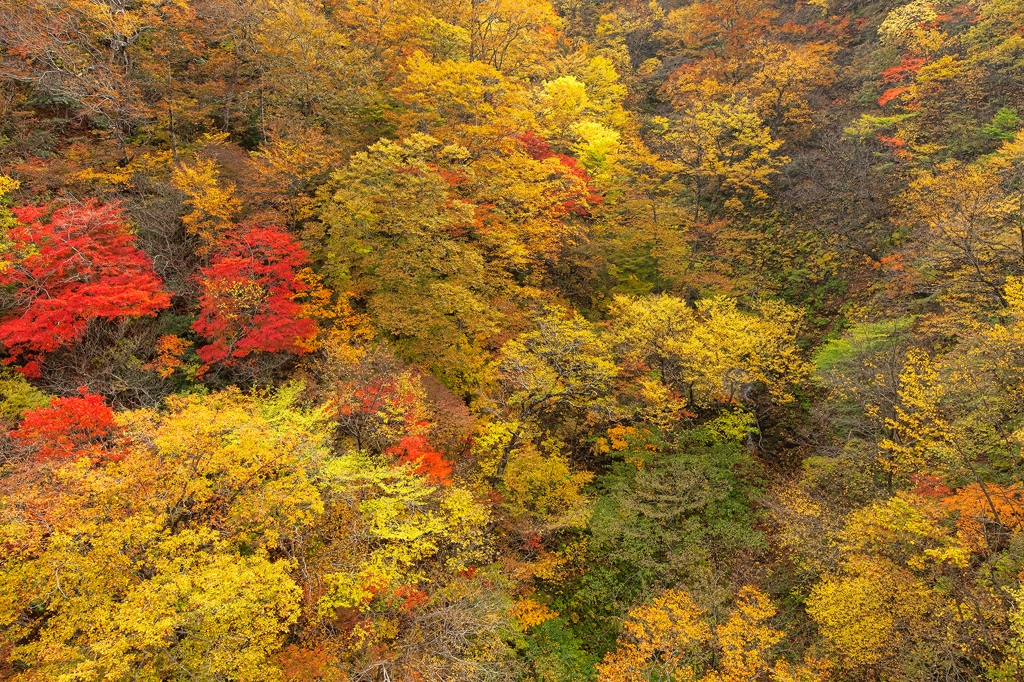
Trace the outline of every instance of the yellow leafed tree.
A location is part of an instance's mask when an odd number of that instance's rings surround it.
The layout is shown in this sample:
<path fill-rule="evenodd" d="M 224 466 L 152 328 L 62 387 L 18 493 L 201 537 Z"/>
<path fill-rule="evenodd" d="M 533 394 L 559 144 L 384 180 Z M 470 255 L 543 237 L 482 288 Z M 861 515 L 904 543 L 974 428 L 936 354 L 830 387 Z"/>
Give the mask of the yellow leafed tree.
<path fill-rule="evenodd" d="M 801 322 L 800 312 L 782 302 L 768 300 L 758 301 L 750 313 L 741 310 L 734 299 L 719 297 L 698 301 L 695 310 L 678 297 L 662 295 L 645 298 L 617 296 L 613 303 L 610 340 L 623 358 L 634 367 L 656 370 L 662 383 L 676 393 L 683 404 L 706 406 L 714 403 L 743 401 L 761 383 L 773 399 L 784 402 L 792 399 L 791 389 L 807 375 L 810 366 L 799 357 L 796 338 Z"/>
<path fill-rule="evenodd" d="M 214 161 L 209 159 L 197 158 L 194 162 L 180 164 L 172 170 L 171 183 L 187 195 L 187 202 L 192 209 L 190 213 L 182 217 L 182 221 L 191 233 L 200 237 L 200 253 L 207 253 L 219 243 L 223 234 L 230 228 L 241 207 L 241 202 L 236 196 L 232 187 L 223 185 L 218 181 L 219 172 Z"/>
<path fill-rule="evenodd" d="M 776 609 L 767 596 L 752 586 L 746 586 L 736 595 L 730 614 L 723 625 L 714 627 L 685 591 L 673 590 L 630 612 L 616 650 L 609 653 L 598 667 L 599 678 L 608 682 L 639 682 L 653 679 L 680 682 L 747 682 L 754 679 L 767 679 L 776 682 L 825 682 L 829 664 L 811 658 L 794 666 L 784 661 L 772 662 L 770 651 L 784 636 L 782 632 L 767 625 L 766 621 L 776 614 Z M 719 651 L 716 665 L 712 665 L 712 652 Z"/>
<path fill-rule="evenodd" d="M 17 551 L 5 556 L 0 588 L 0 619 L 10 636 L 36 632 L 15 649 L 13 657 L 43 675 L 83 680 L 220 678 L 274 680 L 280 675 L 270 658 L 299 614 L 300 589 L 291 576 L 291 563 L 282 558 L 290 538 L 311 524 L 323 506 L 311 475 L 324 456 L 327 434 L 321 414 L 292 407 L 298 389 L 293 387 L 271 396 L 247 399 L 236 391 L 171 399 L 165 412 L 142 410 L 119 415 L 120 441 L 110 444 L 117 457 L 97 468 L 86 459 L 55 465 L 46 477 L 25 472 L 5 486 L 0 499 L 0 533 Z"/>

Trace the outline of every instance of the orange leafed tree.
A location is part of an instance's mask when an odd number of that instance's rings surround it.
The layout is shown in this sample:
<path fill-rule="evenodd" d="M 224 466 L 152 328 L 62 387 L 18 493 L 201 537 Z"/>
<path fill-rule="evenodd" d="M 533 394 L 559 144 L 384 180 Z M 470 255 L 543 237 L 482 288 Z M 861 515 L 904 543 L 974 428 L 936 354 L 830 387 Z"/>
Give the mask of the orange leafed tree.
<path fill-rule="evenodd" d="M 988 554 L 1002 545 L 1011 533 L 1019 532 L 1024 522 L 1024 491 L 1019 486 L 1009 487 L 991 483 L 985 485 L 974 483 L 941 500 L 945 507 L 959 512 L 958 537 L 963 544 L 973 550 Z"/>
<path fill-rule="evenodd" d="M 712 637 L 711 629 L 702 619 L 703 614 L 685 591 L 671 591 L 630 612 L 616 651 L 608 654 L 598 669 L 601 679 L 611 682 L 639 682 L 650 679 L 666 679 L 695 680 L 691 662 L 698 657 L 702 648 Z"/>

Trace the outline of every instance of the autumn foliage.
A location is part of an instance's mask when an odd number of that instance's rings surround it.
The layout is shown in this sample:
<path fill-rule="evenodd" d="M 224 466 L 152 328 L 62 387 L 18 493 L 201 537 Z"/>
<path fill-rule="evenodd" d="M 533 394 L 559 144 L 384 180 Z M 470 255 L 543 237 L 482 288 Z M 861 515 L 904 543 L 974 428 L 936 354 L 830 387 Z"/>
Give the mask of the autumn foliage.
<path fill-rule="evenodd" d="M 518 137 L 532 159 L 539 161 L 552 158 L 556 159 L 568 175 L 583 183 L 578 193 L 578 197 L 566 199 L 561 202 L 560 212 L 586 217 L 590 215 L 590 209 L 600 204 L 604 198 L 588 186 L 592 179 L 589 172 L 574 158 L 568 155 L 556 153 L 552 148 L 550 143 L 532 131 L 528 131 Z"/>
<path fill-rule="evenodd" d="M 372 361 L 368 364 L 372 373 L 361 377 L 355 372 L 336 386 L 335 403 L 340 431 L 353 439 L 357 447 L 374 449 L 388 455 L 398 464 L 409 464 L 416 475 L 425 476 L 433 483 L 446 485 L 451 482 L 452 467 L 443 454 L 431 444 L 429 437 L 431 426 L 422 387 L 418 379 L 410 373 L 388 363 L 394 359 L 389 357 L 384 365 L 374 367 Z"/>
<path fill-rule="evenodd" d="M 316 332 L 315 322 L 302 317 L 302 305 L 294 299 L 307 289 L 307 283 L 296 275 L 308 259 L 307 254 L 293 238 L 277 227 L 247 223 L 228 236 L 216 247 L 209 266 L 201 270 L 202 295 L 200 299 L 200 315 L 191 327 L 210 342 L 197 350 L 200 358 L 207 363 L 222 362 L 229 364 L 254 352 L 293 352 L 301 355 L 305 349 L 300 341 Z"/>
<path fill-rule="evenodd" d="M 102 397 L 80 389 L 82 397 L 53 398 L 49 406 L 27 411 L 19 428 L 11 433 L 12 437 L 23 446 L 31 449 L 34 459 L 39 462 L 61 461 L 86 457 L 96 460 L 117 460 L 121 458 L 111 446 L 116 427 L 113 411 L 105 403 Z"/>
<path fill-rule="evenodd" d="M 0 0 L 0 682 L 128 682 L 908 682 L 1024 680 L 1024 13 L 1018 0 L 149 0 Z"/>
<path fill-rule="evenodd" d="M 10 230 L 2 257 L 7 265 L 0 270 L 0 286 L 12 287 L 13 293 L 4 306 L 8 312 L 0 323 L 0 340 L 12 355 L 3 362 L 12 363 L 20 356 L 29 360 L 23 369 L 28 376 L 38 374 L 40 361 L 51 351 L 72 345 L 81 338 L 91 321 L 154 315 L 170 302 L 147 256 L 138 249 L 119 205 L 88 202 L 82 205 L 59 208 L 46 218 L 49 209 L 41 205 L 13 209 L 18 221 Z"/>
<path fill-rule="evenodd" d="M 411 435 L 405 437 L 396 445 L 388 449 L 389 453 L 398 456 L 398 461 L 412 465 L 415 473 L 426 477 L 434 483 L 446 484 L 450 482 L 451 467 L 442 454 L 434 449 L 424 435 Z"/>

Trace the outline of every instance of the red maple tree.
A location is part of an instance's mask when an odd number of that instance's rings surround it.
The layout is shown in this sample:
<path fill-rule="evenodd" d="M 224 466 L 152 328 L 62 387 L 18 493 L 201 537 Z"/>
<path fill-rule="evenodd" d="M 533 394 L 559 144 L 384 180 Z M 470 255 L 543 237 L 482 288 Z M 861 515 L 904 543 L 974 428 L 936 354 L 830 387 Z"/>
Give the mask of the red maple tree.
<path fill-rule="evenodd" d="M 89 457 L 96 461 L 113 461 L 121 459 L 121 455 L 110 447 L 116 428 L 113 411 L 105 404 L 103 398 L 80 388 L 83 397 L 52 398 L 48 406 L 27 411 L 23 421 L 18 429 L 10 433 L 11 437 L 32 450 L 35 460 L 39 462 L 68 460 Z"/>
<path fill-rule="evenodd" d="M 882 72 L 882 82 L 888 84 L 901 83 L 910 80 L 912 81 L 923 65 L 927 62 L 927 58 L 915 58 L 908 56 L 904 56 L 899 65 L 887 69 Z"/>
<path fill-rule="evenodd" d="M 2 362 L 9 364 L 22 357 L 28 361 L 20 371 L 29 376 L 39 376 L 39 364 L 47 353 L 59 348 L 71 346 L 81 338 L 91 320 L 154 315 L 169 304 L 169 295 L 164 291 L 148 257 L 135 246 L 135 240 L 123 218 L 123 210 L 116 204 L 103 205 L 90 201 L 82 205 L 64 207 L 53 212 L 48 221 L 41 220 L 51 209 L 45 206 L 29 206 L 12 209 L 19 223 L 9 230 L 0 259 L 8 263 L 0 271 L 0 287 L 9 287 L 13 293 L 4 306 L 8 311 L 0 322 L 0 340 L 11 355 Z"/>
<path fill-rule="evenodd" d="M 256 351 L 304 353 L 301 339 L 310 337 L 316 330 L 315 322 L 302 317 L 302 306 L 293 299 L 309 286 L 295 275 L 308 260 L 308 255 L 290 235 L 275 226 L 244 224 L 234 233 L 227 236 L 214 252 L 210 266 L 201 270 L 201 281 L 204 291 L 200 301 L 200 315 L 191 327 L 208 340 L 209 344 L 196 351 L 204 363 L 223 362 L 227 365 Z"/>
<path fill-rule="evenodd" d="M 433 448 L 426 437 L 420 434 L 405 435 L 397 445 L 389 447 L 385 452 L 397 457 L 398 462 L 410 464 L 415 474 L 427 477 L 432 484 L 449 485 L 452 468 L 442 454 Z M 425 422 L 422 427 L 426 426 Z"/>

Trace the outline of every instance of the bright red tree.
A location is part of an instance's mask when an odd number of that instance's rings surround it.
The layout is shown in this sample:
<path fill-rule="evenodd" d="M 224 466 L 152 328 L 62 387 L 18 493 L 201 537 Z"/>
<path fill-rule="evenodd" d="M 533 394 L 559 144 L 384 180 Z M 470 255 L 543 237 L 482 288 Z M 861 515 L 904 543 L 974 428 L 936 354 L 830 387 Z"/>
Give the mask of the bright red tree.
<path fill-rule="evenodd" d="M 246 223 L 224 239 L 215 250 L 209 267 L 202 269 L 200 279 L 205 290 L 200 300 L 201 312 L 191 327 L 210 342 L 196 352 L 205 363 L 220 362 L 230 363 L 257 351 L 302 353 L 306 350 L 300 342 L 316 332 L 315 322 L 302 317 L 302 306 L 293 299 L 309 287 L 296 275 L 308 260 L 308 255 L 292 237 L 277 227 Z"/>
<path fill-rule="evenodd" d="M 426 476 L 433 484 L 450 485 L 451 466 L 441 453 L 434 449 L 424 435 L 418 434 L 404 436 L 397 445 L 388 448 L 386 452 L 396 457 L 400 463 L 406 463 L 412 465 L 416 474 Z M 426 427 L 425 422 L 422 427 Z"/>
<path fill-rule="evenodd" d="M 135 240 L 123 218 L 123 210 L 116 204 L 101 205 L 91 200 L 85 204 L 57 209 L 45 223 L 42 219 L 51 209 L 44 206 L 19 207 L 13 211 L 19 223 L 10 229 L 0 255 L 0 287 L 10 288 L 13 295 L 4 302 L 5 314 L 0 323 L 0 341 L 12 355 L 3 361 L 7 365 L 22 356 L 28 361 L 20 371 L 30 376 L 39 376 L 39 364 L 45 353 L 72 345 L 81 338 L 91 320 L 154 315 L 169 304 L 169 296 L 163 290 L 149 258 L 135 246 Z"/>
<path fill-rule="evenodd" d="M 27 411 L 19 429 L 11 432 L 11 437 L 33 451 L 35 460 L 40 462 L 68 460 L 89 457 L 97 461 L 121 459 L 119 455 L 110 447 L 116 428 L 113 411 L 104 403 L 103 398 L 80 388 L 83 397 L 52 398 L 49 406 Z"/>

